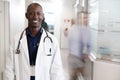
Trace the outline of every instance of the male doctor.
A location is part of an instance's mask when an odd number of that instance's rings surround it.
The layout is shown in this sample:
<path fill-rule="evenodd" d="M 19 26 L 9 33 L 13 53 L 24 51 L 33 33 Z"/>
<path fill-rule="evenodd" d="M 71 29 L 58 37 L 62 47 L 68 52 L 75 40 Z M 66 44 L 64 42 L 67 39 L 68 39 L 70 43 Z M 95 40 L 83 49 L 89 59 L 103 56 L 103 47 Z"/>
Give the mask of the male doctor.
<path fill-rule="evenodd" d="M 10 52 L 7 54 L 5 70 L 4 80 L 64 80 L 63 71 L 61 60 L 60 52 L 58 43 L 56 38 L 48 32 L 43 29 L 41 25 L 42 21 L 44 16 L 42 7 L 40 4 L 36 3 L 32 3 L 28 6 L 27 11 L 25 15 L 28 20 L 28 26 L 24 31 L 17 35 L 16 35 L 10 48 Z"/>

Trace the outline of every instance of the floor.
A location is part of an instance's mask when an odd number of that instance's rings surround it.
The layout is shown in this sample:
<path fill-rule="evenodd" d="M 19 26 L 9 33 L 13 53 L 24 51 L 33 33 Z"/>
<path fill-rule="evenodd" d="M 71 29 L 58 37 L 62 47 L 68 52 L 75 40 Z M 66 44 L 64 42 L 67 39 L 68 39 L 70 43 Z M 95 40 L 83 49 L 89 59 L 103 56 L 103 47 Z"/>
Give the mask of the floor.
<path fill-rule="evenodd" d="M 61 49 L 61 56 L 63 64 L 64 72 L 65 72 L 65 76 L 66 80 L 69 80 L 69 76 L 68 67 L 68 50 L 66 49 Z"/>
<path fill-rule="evenodd" d="M 65 74 L 65 80 L 69 80 L 69 76 L 68 65 L 68 54 L 69 56 L 68 51 L 67 49 L 61 49 L 61 56 L 63 64 L 63 66 Z M 77 80 L 84 80 L 82 76 L 80 75 L 82 74 L 77 74 L 79 75 Z"/>

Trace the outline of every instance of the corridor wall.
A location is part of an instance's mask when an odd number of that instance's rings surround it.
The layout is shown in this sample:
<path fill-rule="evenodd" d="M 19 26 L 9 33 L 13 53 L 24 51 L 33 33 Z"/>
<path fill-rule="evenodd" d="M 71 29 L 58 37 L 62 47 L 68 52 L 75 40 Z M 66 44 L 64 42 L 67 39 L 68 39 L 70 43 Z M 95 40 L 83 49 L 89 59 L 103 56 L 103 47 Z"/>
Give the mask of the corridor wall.
<path fill-rule="evenodd" d="M 0 80 L 2 80 L 3 72 L 5 64 L 5 56 L 8 50 L 9 44 L 9 38 L 10 40 L 9 35 L 9 2 L 5 1 L 0 1 Z"/>

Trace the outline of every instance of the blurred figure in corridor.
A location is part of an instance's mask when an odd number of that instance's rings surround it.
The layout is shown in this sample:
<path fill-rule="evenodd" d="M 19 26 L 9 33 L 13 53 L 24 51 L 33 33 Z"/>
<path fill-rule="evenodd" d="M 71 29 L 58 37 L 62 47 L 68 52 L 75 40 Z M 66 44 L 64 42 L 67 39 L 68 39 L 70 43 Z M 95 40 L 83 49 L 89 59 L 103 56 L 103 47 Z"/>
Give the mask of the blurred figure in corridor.
<path fill-rule="evenodd" d="M 71 28 L 69 32 L 68 39 L 69 39 L 68 41 L 69 45 L 68 43 L 69 47 L 69 58 L 68 56 L 69 62 L 68 60 L 69 64 L 70 78 L 70 80 L 76 80 L 77 78 L 78 73 L 81 73 L 84 77 L 84 67 L 85 59 L 87 58 L 89 53 L 90 53 L 91 47 L 91 40 L 90 31 L 87 24 L 88 16 L 88 14 L 86 13 L 80 13 L 79 18 L 76 22 L 76 23 L 77 24 L 72 27 Z"/>

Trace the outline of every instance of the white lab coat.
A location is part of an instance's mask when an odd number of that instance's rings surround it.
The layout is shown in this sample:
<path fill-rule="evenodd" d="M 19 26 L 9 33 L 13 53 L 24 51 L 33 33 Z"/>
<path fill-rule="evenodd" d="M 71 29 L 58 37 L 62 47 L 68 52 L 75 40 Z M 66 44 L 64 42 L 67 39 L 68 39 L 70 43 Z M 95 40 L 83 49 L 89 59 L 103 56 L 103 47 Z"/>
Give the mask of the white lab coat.
<path fill-rule="evenodd" d="M 45 44 L 44 43 L 43 41 L 46 36 L 46 34 L 44 30 L 43 29 L 43 33 L 41 37 L 40 43 L 38 49 L 36 61 L 35 72 L 35 80 L 64 80 L 64 76 L 63 71 L 61 59 L 59 47 L 57 40 L 54 36 L 49 33 L 48 32 L 49 37 L 51 37 L 53 41 L 53 43 L 49 42 L 50 41 L 47 37 L 45 40 Z M 16 36 L 13 42 L 13 43 L 10 48 L 10 52 L 7 54 L 5 70 L 4 75 L 4 80 L 30 80 L 31 72 L 29 60 L 29 56 L 27 43 L 26 32 L 24 31 L 23 37 L 22 37 L 20 45 L 20 49 L 21 53 L 20 54 L 16 54 L 15 51 L 17 47 L 20 35 L 21 35 L 21 33 Z M 51 47 L 52 47 L 51 50 L 52 56 L 47 56 L 48 53 L 49 55 L 49 49 Z M 45 49 L 45 47 L 47 47 L 48 49 Z M 43 45 L 47 45 L 45 46 Z"/>

